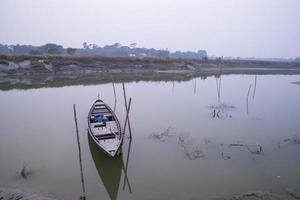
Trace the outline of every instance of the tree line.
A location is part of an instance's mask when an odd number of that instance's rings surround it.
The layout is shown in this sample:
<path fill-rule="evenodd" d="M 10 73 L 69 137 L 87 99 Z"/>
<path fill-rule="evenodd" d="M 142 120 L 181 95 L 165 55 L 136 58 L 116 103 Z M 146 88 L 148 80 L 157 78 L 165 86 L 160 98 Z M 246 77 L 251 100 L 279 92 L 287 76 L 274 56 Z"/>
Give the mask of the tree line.
<path fill-rule="evenodd" d="M 167 49 L 161 49 L 147 48 L 137 47 L 137 43 L 133 43 L 128 46 L 121 45 L 120 43 L 116 43 L 111 45 L 106 45 L 102 47 L 95 44 L 89 44 L 84 42 L 81 48 L 70 48 L 72 47 L 64 48 L 62 45 L 51 43 L 39 46 L 25 45 L 6 45 L 0 44 L 0 54 L 9 55 L 91 55 L 112 56 L 120 57 L 124 56 L 139 57 L 161 57 L 182 58 L 199 59 L 203 59 L 207 58 L 207 53 L 205 50 L 191 51 L 187 51 L 183 52 L 181 51 L 171 52 Z"/>

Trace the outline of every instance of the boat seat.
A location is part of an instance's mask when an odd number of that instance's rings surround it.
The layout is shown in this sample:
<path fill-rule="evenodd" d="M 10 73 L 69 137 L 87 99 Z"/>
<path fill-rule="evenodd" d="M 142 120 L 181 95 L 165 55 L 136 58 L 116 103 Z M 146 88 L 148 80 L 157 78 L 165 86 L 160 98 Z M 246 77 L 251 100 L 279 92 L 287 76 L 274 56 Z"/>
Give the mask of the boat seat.
<path fill-rule="evenodd" d="M 107 134 L 95 135 L 95 137 L 99 140 L 113 139 L 117 137 L 115 135 L 111 133 L 112 134 Z"/>
<path fill-rule="evenodd" d="M 98 124 L 94 125 L 94 128 L 105 127 L 107 125 L 104 123 L 100 124 Z"/>

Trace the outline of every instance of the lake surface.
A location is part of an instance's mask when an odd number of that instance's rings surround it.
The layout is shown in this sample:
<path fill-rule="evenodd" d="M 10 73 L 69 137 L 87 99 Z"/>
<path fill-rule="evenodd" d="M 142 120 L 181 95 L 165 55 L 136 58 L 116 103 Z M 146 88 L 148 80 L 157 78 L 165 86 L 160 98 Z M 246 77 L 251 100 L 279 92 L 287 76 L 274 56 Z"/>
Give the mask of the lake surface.
<path fill-rule="evenodd" d="M 59 199 L 73 200 L 78 199 L 81 194 L 80 170 L 78 158 L 78 150 L 73 113 L 73 104 L 76 104 L 82 156 L 82 163 L 87 199 L 207 199 L 232 195 L 256 190 L 272 191 L 282 195 L 285 188 L 300 188 L 300 86 L 292 83 L 300 81 L 300 75 L 224 75 L 220 78 L 210 77 L 203 79 L 198 78 L 183 82 L 133 82 L 125 84 L 127 96 L 132 98 L 130 121 L 133 139 L 129 140 L 127 130 L 123 146 L 123 155 L 115 160 L 108 159 L 97 149 L 87 135 L 87 117 L 90 107 L 100 93 L 101 98 L 114 109 L 115 100 L 112 84 L 19 90 L 0 91 L 0 186 L 18 188 L 30 192 L 34 192 Z M 125 113 L 122 84 L 115 84 L 117 97 L 116 112 L 123 128 Z M 27 178 L 21 177 L 21 171 L 25 167 Z"/>

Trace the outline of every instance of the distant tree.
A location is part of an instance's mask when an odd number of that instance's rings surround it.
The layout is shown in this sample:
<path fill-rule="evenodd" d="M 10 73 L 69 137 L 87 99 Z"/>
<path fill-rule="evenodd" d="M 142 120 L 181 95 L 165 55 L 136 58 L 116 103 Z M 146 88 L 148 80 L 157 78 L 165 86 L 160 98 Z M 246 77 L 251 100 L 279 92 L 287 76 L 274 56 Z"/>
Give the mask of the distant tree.
<path fill-rule="evenodd" d="M 42 54 L 39 50 L 35 49 L 33 49 L 29 51 L 29 54 L 34 55 L 41 55 Z"/>
<path fill-rule="evenodd" d="M 132 48 L 136 48 L 137 44 L 138 43 L 131 43 L 130 46 Z"/>
<path fill-rule="evenodd" d="M 120 48 L 122 45 L 120 43 L 116 43 L 111 46 L 115 48 Z"/>
<path fill-rule="evenodd" d="M 60 45 L 58 45 L 53 43 L 50 43 L 46 44 L 37 48 L 42 54 L 60 54 L 64 52 L 64 48 Z"/>
<path fill-rule="evenodd" d="M 156 52 L 156 56 L 161 57 L 168 57 L 169 55 L 169 51 L 167 50 L 157 50 Z"/>
<path fill-rule="evenodd" d="M 10 54 L 11 52 L 7 45 L 4 45 L 0 44 L 0 54 Z"/>
<path fill-rule="evenodd" d="M 88 42 L 83 42 L 83 49 L 88 49 L 89 47 L 87 43 Z"/>
<path fill-rule="evenodd" d="M 217 56 L 216 61 L 221 62 L 223 59 L 223 57 L 218 57 Z"/>
<path fill-rule="evenodd" d="M 76 49 L 74 48 L 67 48 L 67 53 L 70 55 L 74 55 L 76 51 Z"/>
<path fill-rule="evenodd" d="M 98 47 L 98 45 L 96 44 L 91 44 L 92 49 L 97 49 Z"/>
<path fill-rule="evenodd" d="M 296 58 L 295 59 L 296 62 L 300 62 L 300 57 L 298 57 Z"/>
<path fill-rule="evenodd" d="M 209 59 L 207 58 L 209 57 L 205 56 L 201 58 L 203 59 L 201 60 L 207 61 Z"/>
<path fill-rule="evenodd" d="M 58 54 L 58 49 L 54 47 L 50 47 L 52 48 L 48 48 L 48 54 Z"/>

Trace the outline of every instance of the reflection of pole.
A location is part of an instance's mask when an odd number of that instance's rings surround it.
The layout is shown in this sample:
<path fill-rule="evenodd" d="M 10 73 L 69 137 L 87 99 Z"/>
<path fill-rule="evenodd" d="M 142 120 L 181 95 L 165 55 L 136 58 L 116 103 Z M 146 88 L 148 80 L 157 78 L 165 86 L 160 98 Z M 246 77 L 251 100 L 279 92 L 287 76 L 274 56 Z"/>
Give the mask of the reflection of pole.
<path fill-rule="evenodd" d="M 126 125 L 128 122 L 128 127 L 130 125 L 129 122 L 129 114 L 131 103 L 131 98 L 129 98 L 129 102 L 126 115 L 124 126 L 123 131 L 124 135 L 125 133 Z M 130 139 L 132 138 L 131 131 L 130 127 L 129 129 Z"/>
<path fill-rule="evenodd" d="M 124 170 L 124 177 L 123 188 L 124 191 L 125 187 L 125 181 L 127 182 L 130 194 L 131 193 L 132 193 L 131 187 L 128 179 L 127 172 L 129 160 L 131 145 L 132 140 L 130 138 L 129 143 L 127 156 L 126 163 Z"/>
<path fill-rule="evenodd" d="M 219 102 L 221 97 L 220 95 L 221 95 L 220 91 L 221 93 L 221 77 L 220 75 L 219 82 Z"/>
<path fill-rule="evenodd" d="M 128 120 L 128 125 L 130 136 L 131 138 L 131 129 L 129 117 L 129 112 L 127 102 L 126 92 L 124 82 L 122 82 L 123 89 L 124 97 L 125 106 L 128 117 L 127 116 Z M 126 125 L 126 121 L 125 119 L 124 131 L 125 131 Z"/>
<path fill-rule="evenodd" d="M 114 103 L 114 113 L 116 109 L 116 105 L 117 101 L 115 87 L 114 82 L 112 82 L 114 95 L 115 100 Z"/>
<path fill-rule="evenodd" d="M 217 93 L 218 97 L 218 101 L 220 104 L 220 95 L 221 81 L 221 75 L 218 79 L 216 76 Z"/>
<path fill-rule="evenodd" d="M 251 84 L 250 83 L 249 87 L 246 100 L 246 110 L 247 116 L 249 112 L 248 107 L 248 101 L 251 88 Z"/>
<path fill-rule="evenodd" d="M 79 136 L 78 126 L 77 122 L 76 111 L 76 105 L 74 104 L 73 103 L 74 117 L 76 128 L 77 142 L 78 146 L 79 160 L 80 167 L 81 177 L 82 190 L 83 194 L 80 198 L 82 200 L 84 200 L 86 198 L 85 191 L 85 187 L 83 175 L 82 161 L 81 154 L 81 150 Z"/>
<path fill-rule="evenodd" d="M 255 78 L 254 89 L 252 97 L 252 99 L 254 99 L 256 91 L 257 75 L 255 75 Z"/>
<path fill-rule="evenodd" d="M 193 79 L 192 83 L 193 83 L 194 94 L 196 94 L 196 88 L 197 84 L 196 79 Z"/>

